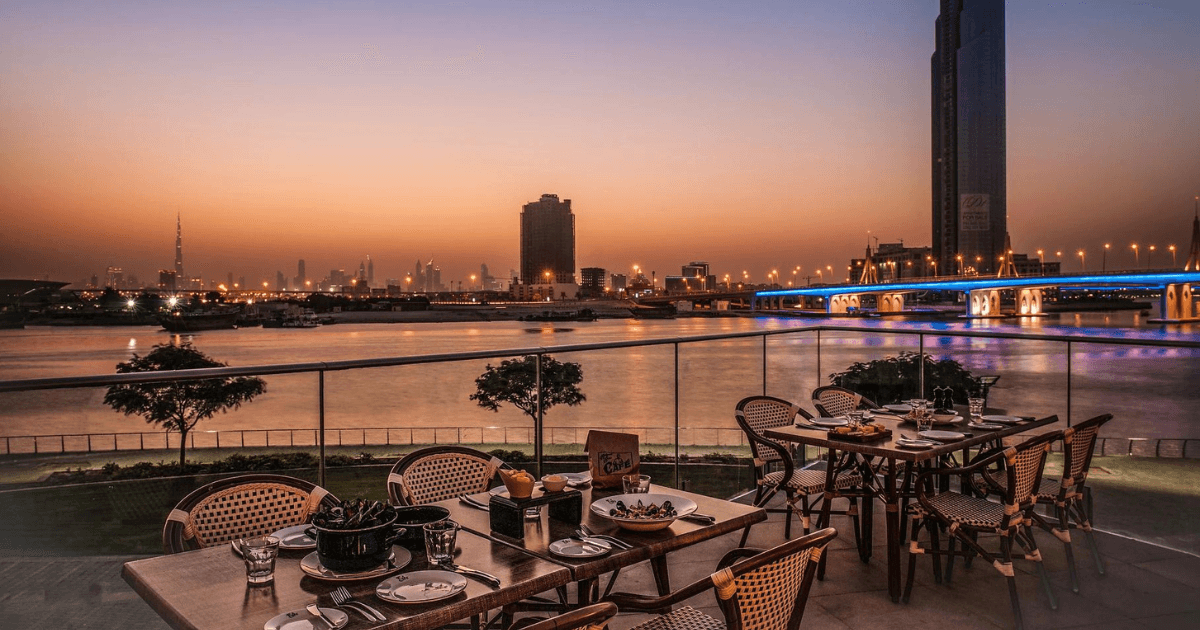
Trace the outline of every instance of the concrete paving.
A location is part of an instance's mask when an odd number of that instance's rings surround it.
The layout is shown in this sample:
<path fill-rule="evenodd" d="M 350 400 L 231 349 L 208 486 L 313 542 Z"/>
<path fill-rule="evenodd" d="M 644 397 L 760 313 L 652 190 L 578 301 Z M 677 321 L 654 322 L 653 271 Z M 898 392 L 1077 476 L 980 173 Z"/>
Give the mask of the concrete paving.
<path fill-rule="evenodd" d="M 1018 584 L 1027 628 L 1081 628 L 1101 630 L 1200 628 L 1200 558 L 1113 535 L 1098 534 L 1098 542 L 1109 571 L 1098 576 L 1088 548 L 1081 539 L 1073 542 L 1081 581 L 1080 594 L 1071 593 L 1063 551 L 1056 539 L 1038 534 L 1060 607 L 1051 611 L 1032 567 L 1018 563 Z M 992 567 L 977 562 L 969 569 L 957 564 L 951 584 L 935 584 L 929 557 L 918 558 L 917 579 L 910 604 L 893 604 L 887 595 L 886 562 L 882 548 L 882 510 L 876 510 L 876 550 L 870 564 L 860 562 L 848 531 L 832 543 L 826 579 L 814 585 L 802 627 L 820 629 L 953 628 L 957 630 L 1011 628 L 1013 624 L 1006 583 Z M 0 626 L 16 628 L 159 629 L 167 626 L 120 578 L 120 568 L 128 557 L 79 557 L 59 558 L 22 555 L 21 550 L 0 551 Z M 676 589 L 711 572 L 722 554 L 738 545 L 740 534 L 733 534 L 703 544 L 685 554 L 677 554 L 670 559 L 672 584 Z M 653 580 L 647 563 L 623 570 L 614 591 L 653 593 Z M 767 522 L 753 527 L 749 546 L 766 547 L 783 542 L 783 515 L 773 513 Z M 695 597 L 690 604 L 720 618 L 712 593 Z M 625 630 L 646 618 L 638 615 L 618 615 L 609 630 Z M 849 528 L 846 518 L 834 517 L 834 527 Z"/>

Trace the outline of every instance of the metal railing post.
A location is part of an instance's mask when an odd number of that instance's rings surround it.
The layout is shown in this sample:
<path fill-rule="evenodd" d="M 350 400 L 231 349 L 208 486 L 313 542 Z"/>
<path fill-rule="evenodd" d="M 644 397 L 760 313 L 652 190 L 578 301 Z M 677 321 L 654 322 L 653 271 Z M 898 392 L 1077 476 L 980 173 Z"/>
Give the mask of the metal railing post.
<path fill-rule="evenodd" d="M 923 333 L 919 335 L 919 390 L 916 398 L 922 399 L 925 398 L 925 363 L 924 340 L 924 335 Z"/>
<path fill-rule="evenodd" d="M 1067 379 L 1067 409 L 1066 414 L 1067 426 L 1071 427 L 1072 401 L 1072 341 L 1067 341 L 1066 359 Z"/>
<path fill-rule="evenodd" d="M 325 370 L 318 370 L 318 376 L 319 424 L 318 428 L 319 434 L 319 453 L 318 476 L 318 485 L 324 487 L 326 483 L 326 448 L 325 425 Z"/>
<path fill-rule="evenodd" d="M 680 463 L 680 451 L 679 446 L 680 428 L 679 397 L 680 391 L 679 368 L 679 344 L 677 342 L 673 344 L 674 350 L 674 432 L 675 452 L 674 465 L 675 487 L 681 488 Z"/>
<path fill-rule="evenodd" d="M 762 395 L 766 397 L 767 393 L 767 335 L 762 335 Z M 678 344 L 676 344 L 676 350 L 678 350 Z"/>
<path fill-rule="evenodd" d="M 536 364 L 536 390 L 537 414 L 535 426 L 534 442 L 535 456 L 535 464 L 536 476 L 540 478 L 542 474 L 543 444 L 542 442 L 544 429 L 543 407 L 542 368 L 542 354 L 535 354 Z"/>
<path fill-rule="evenodd" d="M 822 369 L 821 366 L 821 330 L 817 329 L 817 346 L 816 375 L 817 379 L 816 386 L 821 386 Z"/>

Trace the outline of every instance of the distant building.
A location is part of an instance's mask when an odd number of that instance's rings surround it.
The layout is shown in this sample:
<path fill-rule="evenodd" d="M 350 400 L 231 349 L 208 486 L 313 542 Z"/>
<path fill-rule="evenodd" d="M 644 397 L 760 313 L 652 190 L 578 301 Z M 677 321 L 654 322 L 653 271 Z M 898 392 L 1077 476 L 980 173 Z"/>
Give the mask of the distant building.
<path fill-rule="evenodd" d="M 306 273 L 305 263 L 304 259 L 299 259 L 297 266 L 297 275 L 294 283 L 296 290 L 303 290 L 307 288 L 307 283 L 308 279 Z"/>
<path fill-rule="evenodd" d="M 157 287 L 160 289 L 173 291 L 178 289 L 177 282 L 178 276 L 174 270 L 165 270 L 159 270 L 159 277 Z"/>
<path fill-rule="evenodd" d="M 940 265 L 935 265 L 931 247 L 906 247 L 901 243 L 880 243 L 868 258 L 855 258 L 850 261 L 850 276 L 855 283 L 864 277 L 864 265 L 869 261 L 876 266 L 875 276 L 882 282 L 894 280 L 940 275 L 953 275 L 956 271 L 939 269 Z"/>
<path fill-rule="evenodd" d="M 124 288 L 125 280 L 123 269 L 119 267 L 109 266 L 106 271 L 105 286 L 115 289 L 120 289 Z"/>
<path fill-rule="evenodd" d="M 287 280 L 282 271 L 277 271 L 276 276 L 276 291 L 286 291 L 288 288 Z"/>
<path fill-rule="evenodd" d="M 365 278 L 368 286 L 374 287 L 374 263 L 369 254 L 367 257 L 367 265 L 366 274 Z"/>
<path fill-rule="evenodd" d="M 936 48 L 931 60 L 932 88 L 932 254 L 942 271 L 956 267 L 959 260 L 970 261 L 981 275 L 996 272 L 1003 251 L 1006 232 L 1006 136 L 1005 33 L 1004 0 L 941 0 L 941 11 L 936 23 Z"/>
<path fill-rule="evenodd" d="M 710 265 L 706 262 L 691 262 L 682 267 L 681 277 L 689 279 L 688 286 L 694 291 L 707 291 L 716 289 L 716 278 L 710 272 Z"/>
<path fill-rule="evenodd" d="M 587 298 L 596 298 L 601 297 L 605 294 L 606 282 L 606 270 L 602 268 L 588 267 L 580 269 L 581 275 L 580 292 L 582 297 Z"/>
<path fill-rule="evenodd" d="M 628 279 L 625 274 L 612 274 L 610 277 L 610 287 L 614 293 L 622 293 L 626 292 Z"/>
<path fill-rule="evenodd" d="M 177 212 L 177 230 L 176 249 L 174 267 L 176 278 L 179 279 L 184 277 L 182 246 L 181 223 L 181 215 Z"/>
<path fill-rule="evenodd" d="M 572 212 L 570 199 L 561 200 L 555 194 L 543 194 L 538 201 L 525 204 L 520 217 L 520 233 L 521 283 L 526 284 L 575 284 L 575 218 Z"/>

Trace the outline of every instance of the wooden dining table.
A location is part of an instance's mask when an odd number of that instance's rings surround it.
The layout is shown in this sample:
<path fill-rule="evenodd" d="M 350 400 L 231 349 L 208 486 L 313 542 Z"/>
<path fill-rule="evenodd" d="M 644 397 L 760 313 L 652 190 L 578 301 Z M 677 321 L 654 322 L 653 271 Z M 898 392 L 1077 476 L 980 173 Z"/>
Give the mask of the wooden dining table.
<path fill-rule="evenodd" d="M 632 548 L 627 550 L 615 548 L 603 556 L 587 558 L 561 557 L 550 552 L 550 545 L 555 541 L 570 538 L 579 524 L 566 523 L 549 518 L 549 510 L 542 509 L 538 518 L 525 520 L 522 539 L 491 532 L 489 512 L 471 506 L 457 500 L 449 500 L 437 503 L 450 509 L 453 517 L 464 529 L 512 546 L 543 560 L 560 564 L 571 571 L 573 581 L 579 584 L 577 605 L 585 605 L 591 602 L 592 587 L 601 576 L 643 561 L 650 562 L 659 594 L 664 595 L 670 591 L 668 554 L 707 540 L 746 528 L 767 518 L 765 509 L 651 484 L 650 492 L 686 497 L 697 504 L 697 513 L 712 516 L 715 522 L 705 523 L 685 518 L 678 519 L 665 529 L 649 532 L 626 531 L 618 527 L 614 522 L 591 511 L 589 507 L 594 500 L 621 493 L 617 490 L 594 489 L 590 484 L 581 488 L 583 509 L 582 522 L 592 533 L 611 536 L 630 544 Z M 482 503 L 487 504 L 491 496 L 486 492 L 470 497 Z"/>
<path fill-rule="evenodd" d="M 840 453 L 853 453 L 869 461 L 878 457 L 881 463 L 876 470 L 884 477 L 882 483 L 867 484 L 885 506 L 886 542 L 889 594 L 893 602 L 899 602 L 901 590 L 901 527 L 900 500 L 902 495 L 911 492 L 910 483 L 913 475 L 902 473 L 914 471 L 918 465 L 936 461 L 944 457 L 1022 434 L 1039 434 L 1058 421 L 1057 415 L 1038 419 L 1033 417 L 997 430 L 988 431 L 968 428 L 965 423 L 934 428 L 961 432 L 968 436 L 964 439 L 940 444 L 930 448 L 917 450 L 899 447 L 896 442 L 905 435 L 916 436 L 916 426 L 895 416 L 877 414 L 873 422 L 891 430 L 891 437 L 867 442 L 858 442 L 830 437 L 828 429 L 805 426 L 788 426 L 765 430 L 763 435 L 774 440 L 828 449 L 828 464 L 831 468 Z M 819 527 L 827 526 L 830 508 L 830 492 L 826 492 Z M 864 528 L 866 536 L 863 544 L 870 546 L 870 522 Z M 834 478 L 830 474 L 826 479 L 831 485 Z M 874 482 L 875 473 L 868 476 Z"/>
<path fill-rule="evenodd" d="M 273 584 L 265 586 L 247 585 L 244 563 L 228 544 L 128 562 L 123 566 L 122 577 L 173 628 L 193 630 L 239 629 L 260 630 L 269 619 L 290 611 L 304 611 L 306 604 L 333 607 L 330 591 L 344 585 L 354 597 L 380 610 L 386 617 L 386 622 L 369 622 L 355 610 L 343 609 L 350 617 L 347 630 L 431 630 L 459 620 L 468 619 L 545 592 L 559 590 L 574 582 L 580 585 L 577 605 L 590 604 L 593 587 L 602 575 L 649 559 L 661 594 L 669 588 L 666 554 L 765 520 L 766 510 L 654 485 L 651 491 L 686 496 L 697 503 L 698 511 L 717 518 L 711 525 L 679 519 L 668 528 L 654 532 L 627 532 L 589 510 L 594 490 L 584 487 L 582 523 L 598 534 L 610 534 L 632 545 L 630 550 L 615 549 L 602 557 L 573 559 L 555 556 L 548 551 L 552 541 L 569 537 L 580 524 L 552 521 L 544 508 L 539 518 L 525 520 L 523 540 L 491 532 L 489 512 L 452 500 L 440 502 L 462 527 L 457 542 L 456 563 L 492 574 L 502 581 L 498 588 L 468 577 L 466 590 L 448 599 L 420 604 L 399 604 L 383 601 L 373 594 L 383 577 L 347 582 L 321 581 L 301 571 L 300 560 L 309 552 L 283 551 L 277 559 Z M 428 568 L 423 552 L 418 551 L 403 572 Z M 486 504 L 490 498 L 487 492 L 473 496 Z M 615 493 L 596 490 L 597 498 Z"/>

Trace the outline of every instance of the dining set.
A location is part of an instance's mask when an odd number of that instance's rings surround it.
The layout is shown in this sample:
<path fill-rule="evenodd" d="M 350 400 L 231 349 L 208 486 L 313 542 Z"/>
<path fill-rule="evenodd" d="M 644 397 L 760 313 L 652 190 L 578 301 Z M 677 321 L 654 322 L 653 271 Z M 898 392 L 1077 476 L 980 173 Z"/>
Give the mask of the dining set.
<path fill-rule="evenodd" d="M 1080 590 L 1071 543 L 1071 529 L 1084 532 L 1099 573 L 1105 573 L 1091 529 L 1091 499 L 1086 480 L 1099 429 L 1113 417 L 1108 413 L 1060 430 L 1058 417 L 988 413 L 980 400 L 968 400 L 968 406 L 956 406 L 950 401 L 915 400 L 883 405 L 836 385 L 817 388 L 811 396 L 816 415 L 789 401 L 769 396 L 751 396 L 737 403 L 736 420 L 748 439 L 754 455 L 756 484 L 755 505 L 765 506 L 775 494 L 784 493 L 788 532 L 793 515 L 799 515 L 804 532 L 829 525 L 831 515 L 848 516 L 861 561 L 869 562 L 872 555 L 873 503 L 880 502 L 884 509 L 889 597 L 895 602 L 910 600 L 917 563 L 930 556 L 935 583 L 951 582 L 956 559 L 969 564 L 978 557 L 1006 578 L 1015 625 L 1023 627 L 1013 560 L 1028 560 L 1035 565 L 1051 609 L 1058 607 L 1034 533 L 1037 527 L 1062 542 L 1074 592 Z M 798 467 L 792 455 L 794 446 L 825 449 L 821 467 Z M 1047 457 L 1053 446 L 1063 453 L 1063 474 L 1058 480 L 1044 476 Z M 901 558 L 906 550 L 909 558 L 906 576 L 902 576 Z M 837 499 L 846 499 L 846 509 L 832 507 Z M 1046 515 L 1034 508 L 1045 505 Z"/>
<path fill-rule="evenodd" d="M 1051 607 L 1056 605 L 1032 528 L 1042 528 L 1064 543 L 1074 589 L 1079 590 L 1069 536 L 1073 529 L 1085 532 L 1100 573 L 1105 572 L 1091 535 L 1087 474 L 1097 432 L 1112 416 L 1102 416 L 1059 430 L 1057 417 L 1008 416 L 971 405 L 959 411 L 917 400 L 883 406 L 844 388 L 824 387 L 813 392 L 814 415 L 796 403 L 769 396 L 750 396 L 736 404 L 735 420 L 750 442 L 756 489 L 750 505 L 654 484 L 647 475 L 625 475 L 618 487 L 601 487 L 588 470 L 552 474 L 538 480 L 489 454 L 459 445 L 420 448 L 398 460 L 386 477 L 387 502 L 342 501 L 314 483 L 278 474 L 245 474 L 216 481 L 191 492 L 169 513 L 162 532 L 165 555 L 126 563 L 122 576 L 171 627 L 285 630 L 379 628 L 417 630 L 448 627 L 554 630 L 600 627 L 619 611 L 655 615 L 637 629 L 798 628 L 813 580 L 824 579 L 828 545 L 838 534 L 830 517 L 846 516 L 861 561 L 872 560 L 874 503 L 883 505 L 889 595 L 894 602 L 909 601 L 917 564 L 929 555 L 936 582 L 951 581 L 956 558 L 969 565 L 977 557 L 1007 578 L 1016 626 L 1022 627 L 1013 560 L 1037 564 Z M 671 584 L 668 557 L 702 542 L 741 531 L 741 543 L 719 560 L 712 574 L 677 589 Z M 786 516 L 783 543 L 766 550 L 745 548 L 751 527 L 766 520 L 773 496 L 783 493 Z M 623 569 L 648 562 L 656 589 L 654 594 L 614 592 Z M 714 592 L 723 620 L 685 604 L 702 592 Z M 1064 468 L 1059 480 L 1042 475 L 1052 444 L 1061 446 Z M 795 447 L 817 447 L 826 453 L 815 465 L 797 465 Z M 792 517 L 799 517 L 803 535 L 792 538 Z M 906 579 L 900 563 L 905 550 L 909 559 Z"/>

